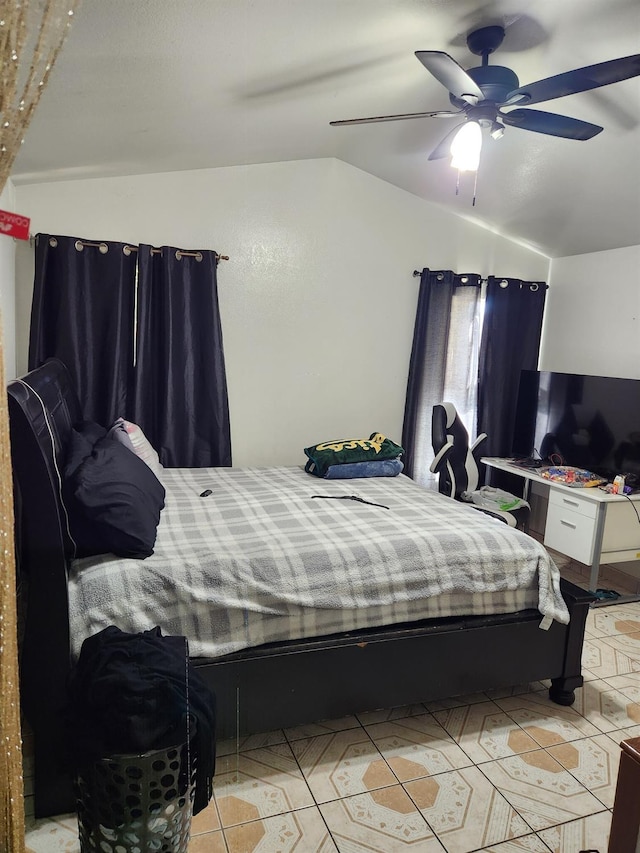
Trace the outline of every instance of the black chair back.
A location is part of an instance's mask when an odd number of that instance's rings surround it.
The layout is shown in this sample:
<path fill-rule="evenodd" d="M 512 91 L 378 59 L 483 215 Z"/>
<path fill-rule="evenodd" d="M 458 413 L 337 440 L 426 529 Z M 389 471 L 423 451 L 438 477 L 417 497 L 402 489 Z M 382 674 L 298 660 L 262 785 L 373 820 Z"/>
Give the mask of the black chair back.
<path fill-rule="evenodd" d="M 479 446 L 486 437 L 483 433 L 470 448 L 468 433 L 453 404 L 449 402 L 434 405 L 432 415 L 432 445 L 435 455 L 431 470 L 439 475 L 438 487 L 440 492 L 448 496 L 459 499 L 462 493 L 478 490 L 479 481 Z"/>

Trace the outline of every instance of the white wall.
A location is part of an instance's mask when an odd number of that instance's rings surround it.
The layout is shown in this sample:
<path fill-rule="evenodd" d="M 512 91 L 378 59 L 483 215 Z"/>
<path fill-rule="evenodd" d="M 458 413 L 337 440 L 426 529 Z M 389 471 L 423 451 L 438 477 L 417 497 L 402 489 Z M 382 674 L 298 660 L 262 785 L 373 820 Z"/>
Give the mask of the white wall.
<path fill-rule="evenodd" d="M 218 265 L 219 289 L 229 389 L 234 465 L 298 464 L 304 461 L 302 447 L 332 437 L 367 434 L 377 429 L 400 441 L 405 391 L 419 281 L 411 272 L 425 266 L 541 280 L 547 278 L 548 259 L 449 213 L 342 162 L 326 159 L 119 178 L 73 181 L 16 187 L 19 211 L 32 218 L 32 231 L 99 239 L 174 245 L 185 248 L 213 248 L 231 259 Z M 25 370 L 32 271 L 31 259 L 18 255 L 18 370 Z"/>
<path fill-rule="evenodd" d="M 640 245 L 623 248 L 551 260 L 545 320 L 541 348 L 540 369 L 553 371 L 628 378 L 640 378 Z"/>
<path fill-rule="evenodd" d="M 13 238 L 2 236 L 0 240 L 0 312 L 2 319 L 2 334 L 4 367 L 6 382 L 16 377 L 16 335 L 15 318 L 16 314 L 15 303 L 15 242 Z M 0 197 L 0 209 L 12 211 L 16 209 L 14 188 L 10 180 L 5 186 Z"/>
<path fill-rule="evenodd" d="M 562 372 L 640 379 L 640 245 L 557 259 L 551 261 L 540 361 L 540 369 Z M 616 565 L 616 569 L 640 578 L 640 569 L 636 561 Z"/>

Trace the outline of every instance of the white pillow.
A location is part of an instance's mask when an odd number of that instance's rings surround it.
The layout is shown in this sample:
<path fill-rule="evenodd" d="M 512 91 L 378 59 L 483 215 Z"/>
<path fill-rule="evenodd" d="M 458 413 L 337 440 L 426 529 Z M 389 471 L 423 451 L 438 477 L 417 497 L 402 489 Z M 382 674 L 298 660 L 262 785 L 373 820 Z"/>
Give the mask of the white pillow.
<path fill-rule="evenodd" d="M 115 437 L 120 440 L 119 432 L 124 428 L 134 453 L 146 463 L 160 480 L 163 467 L 160 462 L 158 454 L 152 446 L 139 426 L 122 418 L 118 418 L 114 423 L 111 429 Z"/>

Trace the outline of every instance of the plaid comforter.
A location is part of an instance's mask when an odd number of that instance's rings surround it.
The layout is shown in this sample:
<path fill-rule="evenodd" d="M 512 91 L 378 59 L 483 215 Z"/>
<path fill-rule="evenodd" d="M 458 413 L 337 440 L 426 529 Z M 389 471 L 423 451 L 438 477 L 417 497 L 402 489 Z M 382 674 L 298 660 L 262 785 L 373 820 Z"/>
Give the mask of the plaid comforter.
<path fill-rule="evenodd" d="M 213 657 L 268 642 L 314 636 L 433 617 L 514 612 L 531 606 L 565 624 L 570 617 L 559 590 L 559 572 L 542 545 L 527 535 L 469 507 L 418 487 L 407 477 L 349 480 L 318 480 L 298 468 L 163 469 L 163 481 L 167 494 L 153 555 L 142 561 L 105 556 L 75 560 L 70 570 L 69 587 L 72 646 L 77 656 L 84 638 L 111 624 L 131 633 L 159 626 L 165 634 L 186 635 L 192 656 Z M 339 497 L 355 494 L 378 506 Z M 204 489 L 211 489 L 211 496 L 198 497 Z"/>

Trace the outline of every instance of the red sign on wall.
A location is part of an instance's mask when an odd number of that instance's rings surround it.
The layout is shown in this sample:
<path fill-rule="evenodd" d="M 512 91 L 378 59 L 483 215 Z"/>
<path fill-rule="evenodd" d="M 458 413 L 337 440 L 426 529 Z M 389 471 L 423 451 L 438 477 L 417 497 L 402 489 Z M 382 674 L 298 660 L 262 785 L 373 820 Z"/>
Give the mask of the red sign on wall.
<path fill-rule="evenodd" d="M 30 218 L 25 217 L 18 214 L 2 210 L 0 210 L 0 234 L 24 240 L 28 240 L 29 236 Z"/>

